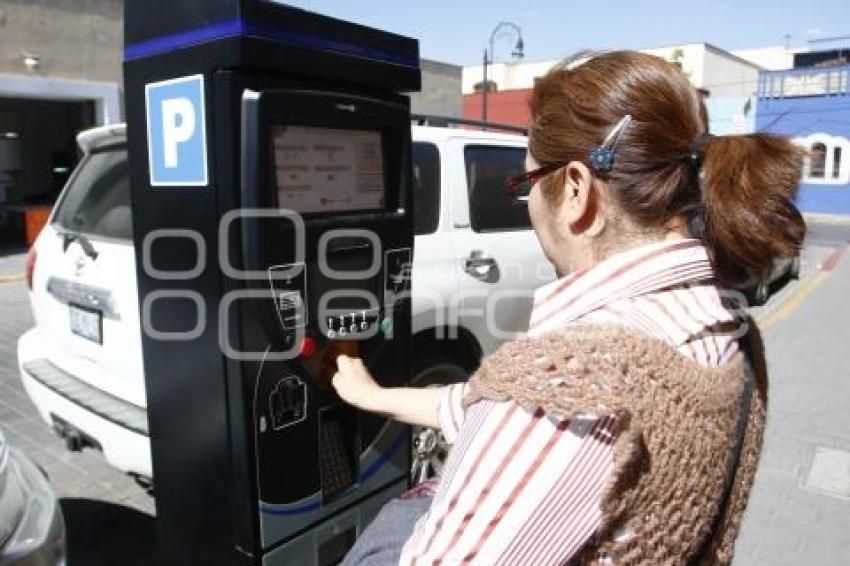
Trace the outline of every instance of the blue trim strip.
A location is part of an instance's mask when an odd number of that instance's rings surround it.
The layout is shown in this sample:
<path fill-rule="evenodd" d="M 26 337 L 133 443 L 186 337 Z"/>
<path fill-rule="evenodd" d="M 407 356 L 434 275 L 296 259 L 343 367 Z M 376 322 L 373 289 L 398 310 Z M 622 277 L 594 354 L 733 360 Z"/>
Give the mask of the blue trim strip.
<path fill-rule="evenodd" d="M 276 516 L 288 516 L 304 514 L 312 512 L 321 508 L 321 501 L 315 501 L 317 502 L 309 503 L 298 507 L 283 509 L 273 508 L 268 506 L 268 504 L 263 503 L 261 509 L 262 513 L 264 514 Z"/>
<path fill-rule="evenodd" d="M 126 46 L 124 50 L 124 60 L 128 61 L 160 54 L 216 40 L 239 36 L 250 36 L 277 41 L 291 45 L 396 64 L 419 69 L 419 59 L 403 53 L 394 52 L 379 48 L 339 41 L 307 33 L 278 28 L 268 25 L 249 22 L 239 18 L 211 24 L 207 26 L 152 39 Z"/>
<path fill-rule="evenodd" d="M 164 36 L 125 46 L 124 51 L 124 60 L 128 61 L 164 53 L 199 44 L 244 34 L 244 24 L 241 19 L 234 19 L 211 24 L 204 27 Z"/>
<path fill-rule="evenodd" d="M 409 434 L 408 430 L 404 430 L 393 440 L 386 453 L 382 454 L 379 458 L 362 473 L 359 479 L 360 484 L 366 482 L 380 469 L 387 464 L 404 443 L 405 439 Z M 322 507 L 321 502 L 317 501 L 311 503 L 307 503 L 297 507 L 282 509 L 266 503 L 261 503 L 261 513 L 276 516 L 290 516 L 304 514 L 312 512 Z"/>

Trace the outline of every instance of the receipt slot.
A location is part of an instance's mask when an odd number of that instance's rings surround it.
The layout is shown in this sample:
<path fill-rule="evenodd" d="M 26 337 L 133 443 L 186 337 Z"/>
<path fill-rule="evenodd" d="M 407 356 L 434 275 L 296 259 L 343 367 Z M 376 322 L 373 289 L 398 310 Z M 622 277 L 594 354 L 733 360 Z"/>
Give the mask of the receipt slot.
<path fill-rule="evenodd" d="M 410 464 L 409 430 L 382 417 L 359 412 L 338 399 L 330 383 L 338 354 L 358 355 L 386 386 L 403 386 L 410 379 L 410 268 L 413 256 L 409 101 L 402 93 L 419 89 L 418 44 L 413 40 L 266 1 L 208 0 L 202 1 L 126 0 L 125 5 L 125 80 L 133 217 L 160 564 L 324 565 L 338 563 L 381 506 L 407 488 Z"/>

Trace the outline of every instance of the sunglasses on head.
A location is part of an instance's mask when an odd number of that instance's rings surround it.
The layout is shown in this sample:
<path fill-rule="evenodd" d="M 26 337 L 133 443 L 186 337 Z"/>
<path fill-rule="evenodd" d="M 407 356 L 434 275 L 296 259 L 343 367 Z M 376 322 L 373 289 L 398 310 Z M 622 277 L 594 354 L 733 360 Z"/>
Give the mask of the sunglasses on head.
<path fill-rule="evenodd" d="M 568 162 L 559 162 L 554 164 L 545 165 L 530 171 L 510 177 L 506 181 L 506 189 L 509 193 L 516 194 L 528 194 L 533 186 L 541 179 L 547 175 L 554 172 L 567 165 Z"/>

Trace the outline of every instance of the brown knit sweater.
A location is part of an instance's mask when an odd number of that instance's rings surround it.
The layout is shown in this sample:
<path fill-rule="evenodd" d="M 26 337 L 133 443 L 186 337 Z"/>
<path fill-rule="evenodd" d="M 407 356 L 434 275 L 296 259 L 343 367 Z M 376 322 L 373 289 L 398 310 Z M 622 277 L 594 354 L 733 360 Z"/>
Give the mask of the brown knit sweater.
<path fill-rule="evenodd" d="M 750 324 L 749 346 L 754 374 L 749 416 L 731 490 L 725 502 L 727 479 L 738 441 L 739 418 L 743 406 L 745 374 L 742 354 L 722 368 L 705 368 L 685 358 L 667 343 L 617 326 L 578 325 L 542 336 L 507 343 L 486 359 L 471 380 L 466 405 L 485 397 L 499 401 L 510 399 L 529 409 L 541 407 L 555 418 L 571 418 L 581 415 L 619 415 L 620 421 L 616 442 L 614 471 L 602 502 L 603 522 L 575 564 L 598 564 L 603 556 L 619 565 L 730 564 L 734 542 L 752 483 L 761 447 L 765 417 L 767 384 L 760 337 L 754 324 Z M 632 534 L 624 539 L 616 535 L 623 532 Z"/>

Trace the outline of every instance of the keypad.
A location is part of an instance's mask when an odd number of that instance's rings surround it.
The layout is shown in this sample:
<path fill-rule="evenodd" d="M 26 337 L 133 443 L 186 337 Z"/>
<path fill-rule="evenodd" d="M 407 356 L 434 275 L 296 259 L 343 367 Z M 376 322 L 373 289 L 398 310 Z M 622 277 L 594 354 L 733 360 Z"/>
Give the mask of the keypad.
<path fill-rule="evenodd" d="M 328 338 L 357 338 L 366 333 L 370 332 L 378 324 L 379 320 L 380 310 L 376 308 L 357 311 L 347 314 L 325 317 L 325 331 Z"/>

